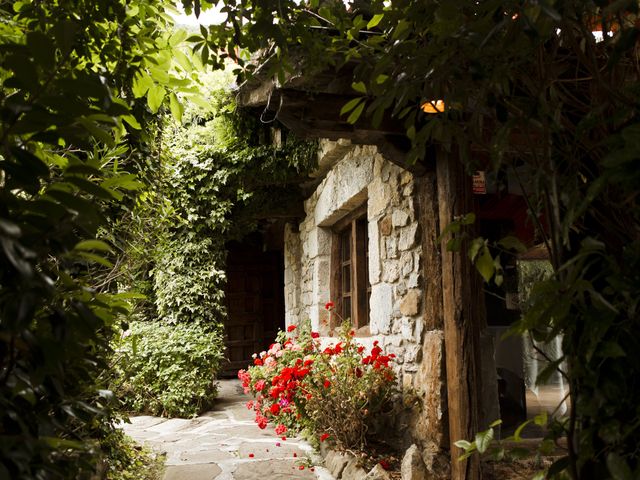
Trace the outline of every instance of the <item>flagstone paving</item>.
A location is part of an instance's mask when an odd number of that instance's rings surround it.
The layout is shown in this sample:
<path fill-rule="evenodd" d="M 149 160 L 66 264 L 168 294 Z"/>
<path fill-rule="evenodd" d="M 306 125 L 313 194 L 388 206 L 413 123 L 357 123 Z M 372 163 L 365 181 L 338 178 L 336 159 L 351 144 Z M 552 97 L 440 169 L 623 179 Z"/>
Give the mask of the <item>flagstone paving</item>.
<path fill-rule="evenodd" d="M 336 480 L 325 468 L 316 466 L 311 470 L 307 467 L 299 469 L 310 461 L 321 462 L 308 443 L 298 438 L 281 439 L 271 426 L 261 431 L 254 422 L 252 412 L 246 409 L 245 404 L 250 398 L 244 395 L 239 380 L 222 380 L 215 409 L 193 419 L 167 419 L 149 416 L 130 417 L 131 423 L 121 425 L 125 432 L 138 442 L 146 444 L 156 451 L 166 453 L 166 470 L 163 480 L 316 480 Z"/>

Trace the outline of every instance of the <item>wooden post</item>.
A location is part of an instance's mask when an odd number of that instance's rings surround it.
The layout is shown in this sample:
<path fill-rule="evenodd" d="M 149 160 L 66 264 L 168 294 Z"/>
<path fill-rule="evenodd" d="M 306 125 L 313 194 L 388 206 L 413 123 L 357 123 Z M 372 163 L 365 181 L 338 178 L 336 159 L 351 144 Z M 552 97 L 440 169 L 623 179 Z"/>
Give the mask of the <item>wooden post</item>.
<path fill-rule="evenodd" d="M 443 313 L 445 345 L 445 357 L 448 403 L 449 434 L 451 458 L 451 480 L 479 480 L 481 476 L 479 457 L 475 455 L 466 460 L 457 461 L 463 450 L 455 446 L 454 442 L 461 439 L 471 440 L 478 431 L 480 404 L 480 322 L 485 314 L 483 296 L 477 273 L 467 256 L 468 243 L 464 241 L 460 252 L 447 252 L 445 238 L 441 242 L 442 262 Z M 471 180 L 465 173 L 462 164 L 452 155 L 439 150 L 436 162 L 437 183 L 440 227 L 441 231 L 457 216 L 473 211 Z"/>

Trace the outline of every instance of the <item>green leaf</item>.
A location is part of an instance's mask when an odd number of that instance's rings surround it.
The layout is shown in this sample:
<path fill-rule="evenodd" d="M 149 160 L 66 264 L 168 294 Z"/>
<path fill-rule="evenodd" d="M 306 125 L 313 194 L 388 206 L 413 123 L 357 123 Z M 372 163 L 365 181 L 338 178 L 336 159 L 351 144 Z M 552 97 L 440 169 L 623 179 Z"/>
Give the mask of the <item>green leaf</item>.
<path fill-rule="evenodd" d="M 513 435 L 513 437 L 514 441 L 519 442 L 522 440 L 521 434 L 525 427 L 531 423 L 531 420 L 527 420 L 518 426 Z"/>
<path fill-rule="evenodd" d="M 352 88 L 356 91 L 360 93 L 366 94 L 367 92 L 366 86 L 363 81 L 360 81 L 352 83 Z"/>
<path fill-rule="evenodd" d="M 137 180 L 137 176 L 134 174 L 124 174 L 126 175 L 121 175 L 104 180 L 101 185 L 106 188 L 119 188 L 127 190 L 137 190 L 144 186 L 144 184 Z"/>
<path fill-rule="evenodd" d="M 182 117 L 184 109 L 183 105 L 180 102 L 174 92 L 171 92 L 170 97 L 170 109 L 172 114 L 174 118 L 178 123 L 182 123 Z"/>
<path fill-rule="evenodd" d="M 79 250 L 98 251 L 113 252 L 112 248 L 106 242 L 95 239 L 87 240 L 81 241 L 75 245 L 74 249 Z"/>
<path fill-rule="evenodd" d="M 386 82 L 389 77 L 390 76 L 383 74 L 381 74 L 376 77 L 376 83 L 378 84 L 382 84 Z"/>
<path fill-rule="evenodd" d="M 189 73 L 193 70 L 193 63 L 185 53 L 180 50 L 175 49 L 173 53 L 174 55 L 174 59 L 183 70 Z"/>
<path fill-rule="evenodd" d="M 632 480 L 633 478 L 631 470 L 629 466 L 625 460 L 618 454 L 614 452 L 608 454 L 606 461 L 608 469 L 613 479 L 614 480 Z"/>
<path fill-rule="evenodd" d="M 466 440 L 459 440 L 455 442 L 454 441 L 454 445 L 467 451 L 472 447 L 472 443 Z"/>
<path fill-rule="evenodd" d="M 546 411 L 535 416 L 533 420 L 535 424 L 541 427 L 545 427 L 547 425 L 548 421 L 548 415 Z"/>
<path fill-rule="evenodd" d="M 147 94 L 147 102 L 150 109 L 153 113 L 157 113 L 163 101 L 166 94 L 165 88 L 159 85 L 153 85 L 149 90 Z"/>
<path fill-rule="evenodd" d="M 99 255 L 91 253 L 84 251 L 78 251 L 77 255 L 91 262 L 99 264 L 109 268 L 113 268 L 113 264 L 110 261 Z"/>
<path fill-rule="evenodd" d="M 478 433 L 475 438 L 475 442 L 479 453 L 483 453 L 486 451 L 493 440 L 494 436 L 494 432 L 493 428 L 489 428 L 489 429 L 483 432 Z"/>
<path fill-rule="evenodd" d="M 349 124 L 355 124 L 361 115 L 363 111 L 365 106 L 365 102 L 362 102 L 355 108 L 349 116 L 347 120 Z"/>
<path fill-rule="evenodd" d="M 358 97 L 351 100 L 345 104 L 342 108 L 339 115 L 343 115 L 351 111 L 362 101 L 363 101 L 363 97 Z"/>
<path fill-rule="evenodd" d="M 170 38 L 169 41 L 169 45 L 173 47 L 177 46 L 181 43 L 187 38 L 188 34 L 186 30 L 182 29 L 177 29 Z"/>
<path fill-rule="evenodd" d="M 385 15 L 381 13 L 382 14 L 378 14 L 374 15 L 368 23 L 366 28 L 370 29 L 378 25 Z"/>
<path fill-rule="evenodd" d="M 502 424 L 503 423 L 502 419 L 497 419 L 488 426 L 491 428 L 493 428 Z"/>
<path fill-rule="evenodd" d="M 498 243 L 499 246 L 506 250 L 514 250 L 519 253 L 523 253 L 527 250 L 523 243 L 520 240 L 513 236 L 508 236 L 499 240 Z"/>
<path fill-rule="evenodd" d="M 135 98 L 139 98 L 143 97 L 154 84 L 153 80 L 146 72 L 142 71 L 143 72 L 138 72 L 134 78 L 132 89 Z"/>
<path fill-rule="evenodd" d="M 132 115 L 126 115 L 122 117 L 122 120 L 128 124 L 133 128 L 137 130 L 141 130 L 141 126 L 137 119 Z"/>
<path fill-rule="evenodd" d="M 482 252 L 475 262 L 476 267 L 478 271 L 486 282 L 489 282 L 493 275 L 495 270 L 494 262 L 488 247 L 485 244 L 482 249 Z"/>
<path fill-rule="evenodd" d="M 471 243 L 468 252 L 469 259 L 473 262 L 475 261 L 477 255 L 482 247 L 486 245 L 485 239 L 481 238 L 475 238 Z"/>

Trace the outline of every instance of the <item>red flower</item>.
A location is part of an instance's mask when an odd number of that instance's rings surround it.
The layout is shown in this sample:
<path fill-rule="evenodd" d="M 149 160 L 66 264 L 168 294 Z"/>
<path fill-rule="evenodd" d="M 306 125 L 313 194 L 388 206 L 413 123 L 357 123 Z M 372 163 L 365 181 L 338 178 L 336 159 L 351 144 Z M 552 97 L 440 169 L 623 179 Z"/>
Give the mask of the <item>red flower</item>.
<path fill-rule="evenodd" d="M 299 468 L 299 470 L 304 470 L 305 468 L 305 466 L 304 465 L 300 465 Z"/>
<path fill-rule="evenodd" d="M 314 338 L 319 338 L 320 336 L 321 335 L 317 332 L 311 332 L 311 337 Z"/>
<path fill-rule="evenodd" d="M 324 388 L 330 388 L 328 387 L 332 384 L 331 383 L 329 380 L 325 380 L 323 384 Z"/>
<path fill-rule="evenodd" d="M 384 470 L 389 470 L 391 467 L 390 463 L 385 459 L 383 459 L 379 461 L 379 463 Z"/>
<path fill-rule="evenodd" d="M 259 358 L 255 358 L 253 363 L 255 363 L 253 364 L 257 366 L 261 366 L 263 365 L 263 361 Z"/>
<path fill-rule="evenodd" d="M 327 433 L 323 433 L 320 437 L 320 441 L 323 442 L 328 438 L 331 436 Z"/>
<path fill-rule="evenodd" d="M 257 423 L 259 428 L 261 429 L 265 429 L 267 425 L 268 421 L 269 420 L 265 417 L 261 415 L 257 415 L 256 418 L 256 423 Z"/>
<path fill-rule="evenodd" d="M 287 432 L 287 427 L 281 424 L 280 424 L 276 426 L 275 430 L 276 434 L 281 435 L 282 435 Z"/>
<path fill-rule="evenodd" d="M 248 456 L 250 458 L 254 458 L 254 454 L 253 453 L 249 453 Z"/>
<path fill-rule="evenodd" d="M 259 392 L 263 390 L 265 386 L 265 380 L 262 379 L 255 383 L 254 389 Z"/>
<path fill-rule="evenodd" d="M 293 456 L 294 458 L 297 457 L 297 453 L 295 452 L 293 452 Z"/>
<path fill-rule="evenodd" d="M 276 415 L 280 412 L 280 408 L 279 404 L 275 403 L 271 405 L 269 411 L 270 409 L 271 414 Z"/>
<path fill-rule="evenodd" d="M 335 307 L 335 306 L 334 302 L 330 301 L 325 304 L 325 308 L 326 310 L 330 310 Z"/>
<path fill-rule="evenodd" d="M 287 328 L 287 332 L 291 332 L 295 330 L 296 329 L 296 325 L 289 325 Z"/>

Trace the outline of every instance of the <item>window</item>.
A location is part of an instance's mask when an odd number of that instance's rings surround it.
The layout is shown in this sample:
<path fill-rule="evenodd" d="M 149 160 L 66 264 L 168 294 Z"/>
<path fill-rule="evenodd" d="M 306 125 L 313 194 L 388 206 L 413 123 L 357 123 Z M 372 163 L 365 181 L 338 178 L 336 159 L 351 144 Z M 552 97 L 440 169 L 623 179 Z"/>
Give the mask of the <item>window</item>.
<path fill-rule="evenodd" d="M 343 319 L 350 318 L 356 330 L 369 324 L 369 302 L 371 291 L 368 272 L 368 229 L 366 217 L 366 204 L 337 223 L 334 227 L 332 254 L 332 267 L 331 296 L 335 303 L 336 310 Z M 334 329 L 339 321 L 335 319 L 330 327 Z"/>

